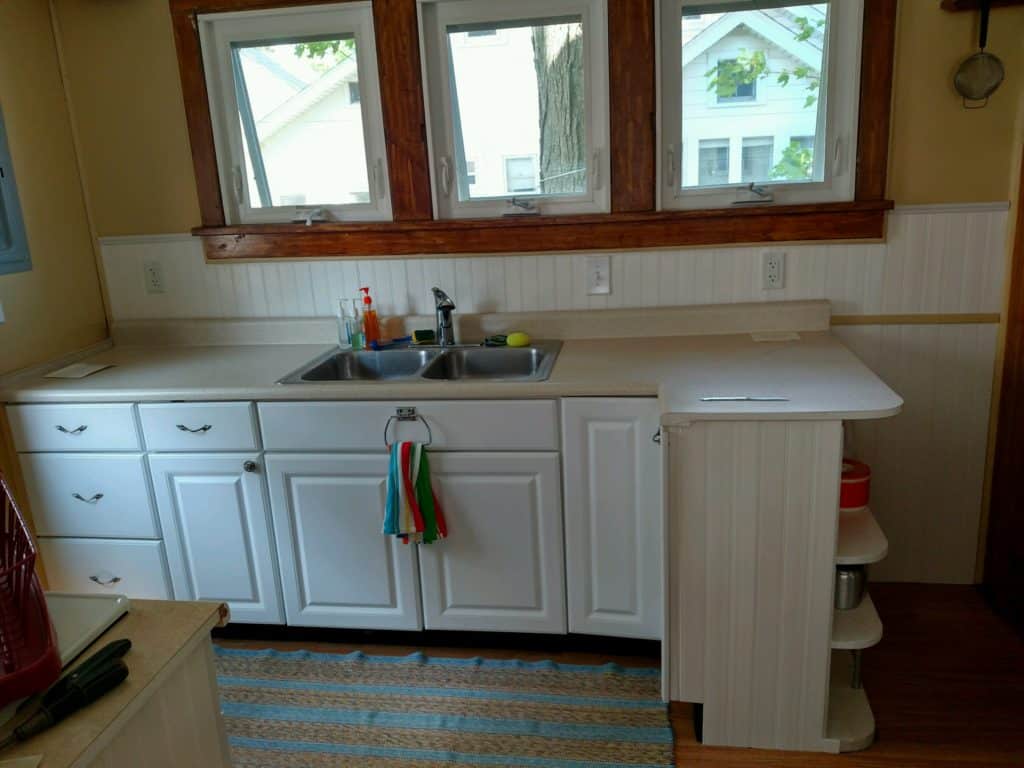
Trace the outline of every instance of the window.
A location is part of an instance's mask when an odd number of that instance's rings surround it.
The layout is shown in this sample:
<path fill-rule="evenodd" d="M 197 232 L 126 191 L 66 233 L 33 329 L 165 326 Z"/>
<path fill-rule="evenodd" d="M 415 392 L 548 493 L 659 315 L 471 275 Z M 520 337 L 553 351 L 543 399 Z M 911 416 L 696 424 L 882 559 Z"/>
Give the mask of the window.
<path fill-rule="evenodd" d="M 715 83 L 728 83 L 727 87 L 713 88 L 718 104 L 751 102 L 756 100 L 756 93 L 757 79 L 747 72 L 740 60 L 736 59 L 729 59 L 718 62 L 714 78 Z"/>
<path fill-rule="evenodd" d="M 436 213 L 441 218 L 494 217 L 520 209 L 525 203 L 542 213 L 604 212 L 609 208 L 608 191 L 601 170 L 606 161 L 608 126 L 608 90 L 605 0 L 530 0 L 491 2 L 464 0 L 424 0 L 420 6 L 430 133 L 430 146 Z M 501 45 L 479 45 L 474 38 L 496 35 L 501 39 Z M 468 157 L 474 158 L 471 174 Z"/>
<path fill-rule="evenodd" d="M 774 139 L 770 136 L 764 137 L 744 138 L 742 143 L 741 178 L 742 183 L 767 182 L 772 176 Z"/>
<path fill-rule="evenodd" d="M 203 15 L 199 21 L 219 172 L 228 223 L 334 219 L 378 220 L 391 218 L 384 155 L 384 139 L 370 2 L 343 5 Z"/>
<path fill-rule="evenodd" d="M 507 158 L 505 164 L 506 191 L 512 194 L 537 193 L 539 186 L 539 181 L 537 177 L 536 159 L 532 156 Z"/>
<path fill-rule="evenodd" d="M 822 2 L 774 0 L 666 0 L 661 7 L 663 185 L 659 185 L 662 208 L 710 208 L 750 201 L 750 183 L 769 188 L 769 202 L 788 204 L 851 200 L 854 196 L 854 159 L 856 151 L 863 0 L 829 0 Z"/>
<path fill-rule="evenodd" d="M 0 112 L 0 275 L 31 270 L 30 255 L 22 218 L 20 205 L 2 112 Z"/>
<path fill-rule="evenodd" d="M 724 185 L 729 182 L 729 170 L 730 164 L 728 139 L 700 140 L 699 151 L 698 183 L 702 186 L 711 186 Z"/>

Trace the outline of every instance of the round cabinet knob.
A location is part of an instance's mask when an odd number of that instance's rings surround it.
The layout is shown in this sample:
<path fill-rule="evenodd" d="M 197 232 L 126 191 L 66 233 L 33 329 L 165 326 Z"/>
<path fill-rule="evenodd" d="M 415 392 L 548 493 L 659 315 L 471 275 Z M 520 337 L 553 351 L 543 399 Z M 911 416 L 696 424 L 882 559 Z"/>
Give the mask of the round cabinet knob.
<path fill-rule="evenodd" d="M 246 472 L 253 473 L 258 470 L 258 466 L 256 462 L 251 460 L 249 461 L 245 461 L 243 465 L 243 470 Z"/>

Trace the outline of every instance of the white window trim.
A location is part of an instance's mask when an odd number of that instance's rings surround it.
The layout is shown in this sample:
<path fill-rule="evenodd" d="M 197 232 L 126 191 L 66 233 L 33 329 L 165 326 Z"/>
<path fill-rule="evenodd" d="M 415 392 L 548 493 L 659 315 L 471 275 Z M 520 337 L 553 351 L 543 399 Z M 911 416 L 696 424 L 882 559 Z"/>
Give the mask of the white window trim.
<path fill-rule="evenodd" d="M 392 219 L 386 152 L 371 1 L 330 5 L 297 7 L 199 15 L 198 24 L 209 97 L 222 198 L 227 224 L 266 223 L 328 219 L 343 221 L 388 221 Z M 370 203 L 326 205 L 313 203 L 297 206 L 252 207 L 249 198 L 249 185 L 245 177 L 242 130 L 238 120 L 230 43 L 331 35 L 355 37 L 361 96 L 360 100 L 370 193 Z"/>
<path fill-rule="evenodd" d="M 826 136 L 818 135 L 814 153 L 816 168 L 824 171 L 824 181 L 795 183 L 771 182 L 760 184 L 772 193 L 773 201 L 757 205 L 782 205 L 847 201 L 854 200 L 864 2 L 860 0 L 830 0 L 829 37 L 824 64 L 829 93 L 818 95 L 819 114 L 825 110 Z M 678 182 L 683 167 L 682 120 L 682 45 L 679 33 L 679 23 L 685 8 L 714 5 L 723 9 L 734 3 L 740 11 L 751 4 L 747 0 L 660 0 L 658 19 L 659 60 L 658 81 L 660 115 L 659 140 L 661 163 L 658 172 L 658 205 L 660 209 L 698 209 L 727 207 L 749 200 L 748 185 L 743 183 L 711 188 L 682 188 Z M 731 108 L 745 106 L 738 103 L 719 106 Z"/>
<path fill-rule="evenodd" d="M 607 0 L 418 0 L 421 60 L 434 212 L 435 219 L 498 217 L 514 211 L 511 200 L 531 200 L 541 215 L 607 213 L 610 209 L 609 160 L 609 91 L 607 9 Z M 448 74 L 449 65 L 445 31 L 449 25 L 526 20 L 557 17 L 578 14 L 583 20 L 584 48 L 584 80 L 588 113 L 586 123 L 587 163 L 587 191 L 581 195 L 552 196 L 528 194 L 501 196 L 477 200 L 459 201 L 455 179 L 455 140 L 451 117 L 452 99 Z"/>

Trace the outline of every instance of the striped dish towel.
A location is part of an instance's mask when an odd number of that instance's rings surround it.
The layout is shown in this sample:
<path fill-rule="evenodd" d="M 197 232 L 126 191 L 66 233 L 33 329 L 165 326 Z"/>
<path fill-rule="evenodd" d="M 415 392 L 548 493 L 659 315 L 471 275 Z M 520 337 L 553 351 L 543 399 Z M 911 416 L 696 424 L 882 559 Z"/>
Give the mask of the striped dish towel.
<path fill-rule="evenodd" d="M 429 543 L 447 537 L 447 528 L 442 507 L 432 489 L 429 463 L 425 444 L 405 441 L 392 444 L 390 451 L 390 463 L 387 484 L 387 495 L 383 534 L 399 536 L 407 543 L 411 541 Z"/>

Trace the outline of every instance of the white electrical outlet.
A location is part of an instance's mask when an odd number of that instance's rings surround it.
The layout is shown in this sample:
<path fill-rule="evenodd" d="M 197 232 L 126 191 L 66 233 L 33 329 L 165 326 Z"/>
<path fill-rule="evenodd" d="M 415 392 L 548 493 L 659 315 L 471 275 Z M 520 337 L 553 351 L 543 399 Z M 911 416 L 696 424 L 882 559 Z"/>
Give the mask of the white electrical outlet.
<path fill-rule="evenodd" d="M 161 294 L 165 293 L 165 287 L 162 266 L 159 261 L 146 261 L 143 265 L 145 289 L 148 294 Z"/>
<path fill-rule="evenodd" d="M 763 255 L 762 274 L 764 290 L 776 290 L 785 288 L 785 265 L 786 253 L 781 251 L 765 251 Z"/>
<path fill-rule="evenodd" d="M 610 276 L 610 257 L 606 254 L 586 256 L 585 267 L 587 275 L 586 283 L 588 295 L 606 295 L 611 293 Z"/>

